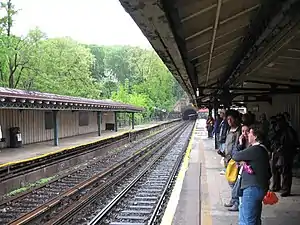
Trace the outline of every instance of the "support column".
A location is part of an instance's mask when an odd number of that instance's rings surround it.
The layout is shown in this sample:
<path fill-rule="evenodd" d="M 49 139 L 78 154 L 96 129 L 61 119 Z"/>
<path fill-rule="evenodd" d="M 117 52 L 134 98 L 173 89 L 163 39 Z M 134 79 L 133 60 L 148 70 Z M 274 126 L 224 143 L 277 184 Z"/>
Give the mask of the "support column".
<path fill-rule="evenodd" d="M 54 146 L 58 146 L 59 142 L 59 134 L 58 132 L 59 128 L 58 119 L 57 117 L 58 111 L 53 111 L 53 124 L 54 128 L 53 126 L 54 130 L 53 128 L 54 132 Z"/>
<path fill-rule="evenodd" d="M 115 126 L 114 127 L 116 133 L 118 130 L 118 120 L 117 116 L 118 114 L 115 110 L 114 114 L 115 120 Z"/>
<path fill-rule="evenodd" d="M 209 106 L 209 115 L 212 116 L 212 108 L 213 107 Z"/>
<path fill-rule="evenodd" d="M 101 124 L 102 118 L 102 113 L 99 111 L 97 111 L 97 118 L 98 132 L 98 136 L 101 136 L 101 132 L 102 122 Z"/>
<path fill-rule="evenodd" d="M 217 120 L 218 108 L 218 107 L 215 103 L 214 108 L 215 122 L 216 123 L 217 122 L 216 118 Z M 218 149 L 219 148 L 218 144 L 218 140 L 216 139 L 218 139 L 218 135 L 215 134 L 215 149 Z"/>
<path fill-rule="evenodd" d="M 131 117 L 132 122 L 131 120 L 132 129 L 134 129 L 135 124 L 134 123 L 134 113 L 132 111 L 132 119 Z"/>

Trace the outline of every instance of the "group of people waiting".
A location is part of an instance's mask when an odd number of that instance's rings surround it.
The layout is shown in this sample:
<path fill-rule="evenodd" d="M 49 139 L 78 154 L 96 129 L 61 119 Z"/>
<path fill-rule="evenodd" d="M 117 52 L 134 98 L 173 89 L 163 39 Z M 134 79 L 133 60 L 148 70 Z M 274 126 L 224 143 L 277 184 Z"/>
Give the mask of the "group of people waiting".
<path fill-rule="evenodd" d="M 240 196 L 232 196 L 231 201 L 223 205 L 230 211 L 239 211 L 239 225 L 254 225 L 261 224 L 262 202 L 263 198 L 269 190 L 276 192 L 281 191 L 281 196 L 286 197 L 291 195 L 293 161 L 296 155 L 299 144 L 297 134 L 293 128 L 290 119 L 290 115 L 287 113 L 280 114 L 271 117 L 268 122 L 266 115 L 262 114 L 258 122 L 254 114 L 250 112 L 242 114 L 235 110 L 229 110 L 227 111 L 222 111 L 217 115 L 215 120 L 210 116 L 207 121 L 208 138 L 212 138 L 214 134 L 217 141 L 217 153 L 222 156 L 225 170 L 227 167 L 230 160 L 234 160 L 239 168 L 241 179 Z M 234 188 L 235 183 L 229 183 L 230 188 Z M 250 171 L 242 168 L 250 168 Z M 226 173 L 222 170 L 221 175 Z M 272 177 L 272 183 L 269 182 Z"/>

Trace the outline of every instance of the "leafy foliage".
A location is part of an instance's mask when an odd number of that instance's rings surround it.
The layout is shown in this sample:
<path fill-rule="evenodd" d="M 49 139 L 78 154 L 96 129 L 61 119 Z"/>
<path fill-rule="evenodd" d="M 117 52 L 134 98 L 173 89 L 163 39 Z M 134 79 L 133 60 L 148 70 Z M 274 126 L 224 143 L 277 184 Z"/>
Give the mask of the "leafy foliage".
<path fill-rule="evenodd" d="M 19 37 L 11 34 L 11 28 L 13 25 L 13 18 L 17 11 L 9 0 L 5 3 L 1 3 L 0 10 L 4 16 L 0 19 L 0 85 L 7 87 L 46 92 L 50 92 L 59 94 L 92 98 L 112 99 L 118 101 L 144 107 L 147 110 L 139 117 L 149 118 L 155 115 L 158 109 L 166 111 L 171 111 L 174 105 L 175 101 L 182 97 L 183 91 L 158 56 L 153 50 L 148 50 L 137 47 L 123 46 L 108 46 L 84 45 L 66 37 L 60 38 L 49 38 L 41 31 L 37 28 L 30 31 L 26 37 Z"/>

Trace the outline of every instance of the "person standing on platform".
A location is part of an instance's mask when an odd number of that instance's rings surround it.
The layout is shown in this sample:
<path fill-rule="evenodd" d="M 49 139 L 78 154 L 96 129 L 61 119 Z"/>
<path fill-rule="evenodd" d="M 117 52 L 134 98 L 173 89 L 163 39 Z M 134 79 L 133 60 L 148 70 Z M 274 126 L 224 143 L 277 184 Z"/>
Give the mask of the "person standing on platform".
<path fill-rule="evenodd" d="M 218 135 L 219 131 L 219 127 L 222 120 L 222 119 L 219 114 L 217 114 L 215 119 L 213 132 L 211 133 L 214 135 Z"/>
<path fill-rule="evenodd" d="M 233 154 L 232 155 L 236 154 L 236 153 L 249 147 L 248 135 L 250 130 L 249 126 L 245 124 L 243 124 L 241 130 L 242 132 L 239 138 L 239 141 L 236 147 L 233 151 Z"/>
<path fill-rule="evenodd" d="M 214 120 L 212 116 L 210 115 L 209 115 L 207 120 L 206 122 L 206 126 L 208 134 L 208 138 L 212 138 L 213 136 L 212 134 L 214 126 Z"/>
<path fill-rule="evenodd" d="M 218 143 L 219 147 L 218 154 L 224 157 L 225 151 L 225 146 L 226 138 L 228 131 L 229 128 L 225 112 L 225 110 L 221 110 L 220 114 L 220 118 L 223 120 L 220 123 L 219 128 L 219 132 L 217 138 Z M 221 171 L 220 174 L 223 175 L 225 174 L 225 169 Z"/>
<path fill-rule="evenodd" d="M 230 128 L 227 134 L 225 144 L 225 151 L 224 153 L 225 169 L 232 158 L 232 155 L 235 148 L 236 150 L 239 140 L 239 138 L 241 134 L 241 129 L 239 121 L 239 112 L 235 110 L 228 110 L 226 114 L 227 114 L 227 121 Z M 227 210 L 232 211 L 238 211 L 239 205 L 239 198 L 234 198 L 232 197 L 229 203 L 224 204 L 224 206 L 230 208 Z M 229 185 L 232 189 L 234 187 L 234 183 L 229 183 Z"/>
<path fill-rule="evenodd" d="M 293 161 L 295 156 L 297 152 L 297 148 L 299 145 L 297 134 L 295 130 L 291 127 L 285 119 L 283 115 L 279 115 L 277 118 L 278 130 L 271 146 L 272 150 L 272 162 L 272 191 L 278 191 L 282 190 L 281 197 L 288 197 L 291 193 L 292 179 L 292 175 Z M 281 174 L 282 176 L 282 187 L 281 184 Z"/>
<path fill-rule="evenodd" d="M 284 112 L 283 114 L 285 119 L 288 124 L 288 125 L 292 127 L 292 124 L 290 114 L 288 112 Z"/>
<path fill-rule="evenodd" d="M 262 203 L 263 199 L 267 192 L 269 188 L 269 182 L 271 175 L 268 152 L 265 146 L 261 144 L 264 139 L 264 134 L 262 130 L 258 125 L 253 127 L 252 126 L 248 135 L 248 139 L 250 146 L 244 150 L 240 151 L 233 155 L 233 160 L 240 163 L 240 164 L 247 163 L 250 167 L 253 173 L 249 173 L 243 169 L 241 176 L 241 190 L 242 194 L 240 207 L 239 212 L 239 225 L 261 225 Z"/>
<path fill-rule="evenodd" d="M 218 135 L 220 130 L 219 127 L 220 129 L 220 124 L 222 120 L 219 114 L 217 114 L 215 119 L 214 128 L 212 134 L 212 135 L 216 137 L 215 140 L 216 138 L 216 149 L 219 149 L 219 144 L 217 140 Z"/>

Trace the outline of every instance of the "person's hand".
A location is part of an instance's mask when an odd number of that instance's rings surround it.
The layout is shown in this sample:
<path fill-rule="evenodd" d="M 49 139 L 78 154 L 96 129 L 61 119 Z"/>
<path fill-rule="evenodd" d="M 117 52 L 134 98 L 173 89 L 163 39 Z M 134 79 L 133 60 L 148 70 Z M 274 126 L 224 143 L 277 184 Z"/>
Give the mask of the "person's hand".
<path fill-rule="evenodd" d="M 242 135 L 240 135 L 239 140 L 239 144 L 242 145 L 243 143 L 244 136 Z"/>
<path fill-rule="evenodd" d="M 242 166 L 247 163 L 243 161 L 242 161 L 238 163 Z"/>

